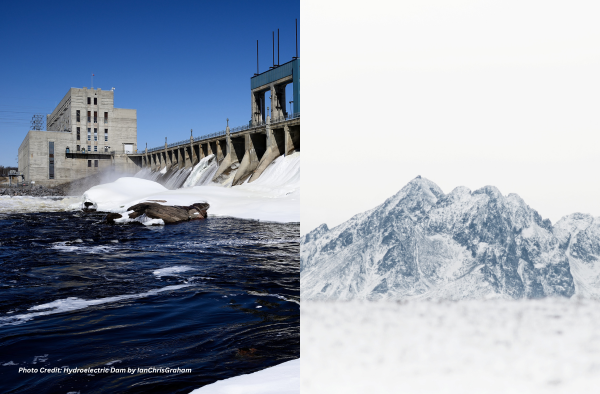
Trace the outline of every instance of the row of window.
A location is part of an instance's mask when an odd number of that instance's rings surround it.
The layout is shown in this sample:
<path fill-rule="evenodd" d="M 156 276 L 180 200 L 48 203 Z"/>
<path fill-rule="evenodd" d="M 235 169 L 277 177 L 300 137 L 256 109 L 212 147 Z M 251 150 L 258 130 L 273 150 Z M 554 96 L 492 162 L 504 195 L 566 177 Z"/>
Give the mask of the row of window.
<path fill-rule="evenodd" d="M 80 110 L 76 110 L 76 122 L 81 122 Z M 98 116 L 97 111 L 94 111 L 93 121 L 94 123 L 98 123 Z M 91 111 L 87 111 L 87 122 L 91 124 Z M 108 123 L 108 112 L 104 112 L 104 124 Z"/>
<path fill-rule="evenodd" d="M 98 167 L 98 160 L 93 160 L 94 162 L 94 167 Z M 88 167 L 92 167 L 92 160 L 88 160 Z"/>
<path fill-rule="evenodd" d="M 85 153 L 85 149 L 84 147 L 82 151 L 81 149 L 81 145 L 77 145 L 76 150 L 77 148 L 77 152 L 81 151 Z M 87 152 L 92 152 L 92 146 L 88 144 L 87 148 Z M 109 146 L 104 146 L 104 151 L 106 154 L 109 150 Z M 98 152 L 98 146 L 93 146 L 93 153 L 94 152 Z M 67 149 L 67 154 L 68 152 L 68 147 Z"/>
<path fill-rule="evenodd" d="M 81 135 L 80 127 L 76 127 L 76 138 L 78 141 L 82 139 L 81 138 L 80 133 Z M 91 142 L 91 128 L 88 128 L 87 135 L 87 140 Z M 94 141 L 98 141 L 98 135 L 97 128 L 94 128 Z M 104 129 L 104 141 L 108 141 L 108 129 Z"/>

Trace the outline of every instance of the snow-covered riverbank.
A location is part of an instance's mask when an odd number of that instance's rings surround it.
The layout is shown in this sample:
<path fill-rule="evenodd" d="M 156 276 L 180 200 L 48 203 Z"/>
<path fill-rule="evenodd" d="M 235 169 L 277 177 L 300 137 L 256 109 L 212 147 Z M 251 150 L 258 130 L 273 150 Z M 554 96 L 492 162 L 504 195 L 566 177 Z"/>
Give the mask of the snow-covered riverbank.
<path fill-rule="evenodd" d="M 276 159 L 255 182 L 233 187 L 225 187 L 215 184 L 210 184 L 170 190 L 158 183 L 150 180 L 131 177 L 121 178 L 114 182 L 93 187 L 84 193 L 84 200 L 93 203 L 99 211 L 121 213 L 126 212 L 128 207 L 144 201 L 152 201 L 167 205 L 187 206 L 199 202 L 206 202 L 210 203 L 209 216 L 227 216 L 246 219 L 280 222 L 300 222 L 300 153 L 294 154 Z M 81 206 L 76 204 L 72 208 L 78 208 Z"/>
<path fill-rule="evenodd" d="M 300 393 L 300 359 L 295 359 L 254 373 L 241 375 L 213 383 L 193 391 L 189 394 L 296 394 Z"/>

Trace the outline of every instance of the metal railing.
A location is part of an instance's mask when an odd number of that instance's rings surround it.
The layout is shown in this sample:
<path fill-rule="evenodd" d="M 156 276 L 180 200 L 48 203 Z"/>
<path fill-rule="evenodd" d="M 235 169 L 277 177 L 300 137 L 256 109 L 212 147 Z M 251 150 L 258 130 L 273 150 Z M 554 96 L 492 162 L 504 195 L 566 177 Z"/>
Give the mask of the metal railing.
<path fill-rule="evenodd" d="M 247 125 L 239 126 L 230 128 L 230 134 L 236 133 L 247 130 L 263 126 L 267 123 L 262 120 L 258 122 L 251 122 Z M 194 143 L 213 138 L 222 136 L 226 134 L 225 130 L 205 135 L 194 138 Z M 298 113 L 290 114 L 284 117 L 277 119 L 272 119 L 270 123 L 277 123 L 298 118 L 300 117 L 299 111 Z M 176 142 L 167 145 L 167 149 L 183 145 L 187 145 L 191 142 L 188 140 L 184 140 Z M 148 153 L 165 150 L 165 146 L 160 146 L 148 149 Z M 142 151 L 143 154 L 146 151 Z"/>
<path fill-rule="evenodd" d="M 174 147 L 182 145 L 189 144 L 190 142 L 190 140 L 183 140 L 181 141 L 175 142 L 167 145 L 168 148 Z"/>
<path fill-rule="evenodd" d="M 194 138 L 194 142 L 198 142 L 204 140 L 217 137 L 222 136 L 226 134 L 225 130 L 218 132 L 204 135 L 200 137 Z M 181 141 L 176 142 L 169 144 L 167 144 L 167 149 L 179 146 L 184 145 L 190 144 L 190 140 L 183 140 Z M 163 146 L 159 146 L 161 147 L 157 147 L 148 149 L 148 153 L 164 150 L 166 148 Z"/>

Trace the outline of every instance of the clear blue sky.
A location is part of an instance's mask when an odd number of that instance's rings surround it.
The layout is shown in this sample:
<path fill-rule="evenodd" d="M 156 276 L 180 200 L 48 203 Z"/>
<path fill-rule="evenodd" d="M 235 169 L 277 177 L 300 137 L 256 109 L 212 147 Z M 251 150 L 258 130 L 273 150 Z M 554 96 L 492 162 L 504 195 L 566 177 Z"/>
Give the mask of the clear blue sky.
<path fill-rule="evenodd" d="M 165 135 L 172 142 L 188 138 L 190 128 L 197 136 L 225 129 L 227 117 L 231 127 L 246 124 L 250 118 L 250 78 L 256 71 L 256 40 L 259 39 L 260 71 L 266 71 L 272 63 L 272 31 L 280 30 L 280 64 L 285 63 L 295 56 L 295 19 L 298 18 L 298 29 L 300 37 L 300 1 L 271 2 L 255 1 L 124 2 L 118 1 L 88 2 L 24 2 L 4 2 L 0 18 L 0 47 L 2 51 L 0 68 L 0 165 L 16 165 L 18 148 L 29 129 L 31 116 L 36 113 L 49 114 L 71 87 L 91 87 L 90 76 L 94 73 L 94 87 L 108 90 L 115 86 L 115 107 L 137 109 L 138 123 L 138 147 L 163 145 Z"/>

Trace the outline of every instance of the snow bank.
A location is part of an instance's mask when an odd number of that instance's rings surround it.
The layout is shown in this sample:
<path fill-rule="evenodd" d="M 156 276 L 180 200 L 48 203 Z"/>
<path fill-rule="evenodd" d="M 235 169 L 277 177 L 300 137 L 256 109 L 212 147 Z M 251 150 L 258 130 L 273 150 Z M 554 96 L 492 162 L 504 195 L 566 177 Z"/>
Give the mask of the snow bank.
<path fill-rule="evenodd" d="M 254 373 L 242 375 L 216 382 L 193 391 L 189 394 L 296 394 L 300 393 L 300 359 L 295 359 Z"/>
<path fill-rule="evenodd" d="M 409 301 L 405 302 L 320 302 L 302 301 L 301 312 L 302 393 L 484 393 L 588 393 L 600 386 L 600 301 L 585 299 L 546 299 L 537 300 L 507 301 L 501 300 L 446 302 Z"/>
<path fill-rule="evenodd" d="M 97 210 L 104 212 L 125 212 L 127 207 L 132 205 L 131 201 L 139 201 L 149 195 L 166 191 L 169 189 L 155 182 L 143 179 L 132 177 L 123 177 L 113 182 L 95 186 L 83 193 L 84 201 L 93 202 L 96 206 Z"/>
<path fill-rule="evenodd" d="M 93 187 L 84 193 L 84 201 L 93 202 L 99 211 L 106 212 L 124 213 L 132 205 L 146 201 L 152 201 L 167 205 L 187 206 L 200 202 L 207 202 L 211 205 L 208 211 L 209 216 L 224 216 L 278 222 L 300 222 L 300 152 L 291 155 L 277 158 L 263 173 L 260 178 L 254 182 L 228 188 L 214 184 L 170 190 L 155 182 L 137 178 L 121 178 L 115 182 Z M 197 176 L 199 172 L 192 171 L 192 176 Z"/>

